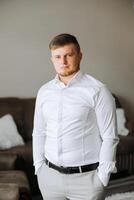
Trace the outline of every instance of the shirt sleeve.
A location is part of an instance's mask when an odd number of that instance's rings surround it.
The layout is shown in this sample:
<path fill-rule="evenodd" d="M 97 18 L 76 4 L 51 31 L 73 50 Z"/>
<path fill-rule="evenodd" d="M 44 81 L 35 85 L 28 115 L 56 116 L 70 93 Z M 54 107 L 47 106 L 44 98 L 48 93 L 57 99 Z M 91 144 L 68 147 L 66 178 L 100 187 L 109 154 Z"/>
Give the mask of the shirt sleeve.
<path fill-rule="evenodd" d="M 44 153 L 45 135 L 45 121 L 43 117 L 42 100 L 41 95 L 39 90 L 36 100 L 35 109 L 34 118 L 34 122 L 33 135 L 32 133 L 33 139 L 33 160 L 35 168 L 35 173 L 36 175 L 38 170 L 44 162 L 45 158 Z"/>
<path fill-rule="evenodd" d="M 106 87 L 104 86 L 103 86 L 98 93 L 96 97 L 96 105 L 95 109 L 97 121 L 100 133 L 101 138 L 102 140 L 102 144 L 100 152 L 99 161 L 98 171 L 98 175 L 104 186 L 107 186 L 110 178 L 110 174 L 113 173 L 115 173 L 117 170 L 115 165 L 116 163 L 116 151 L 119 140 L 117 132 L 117 125 L 116 112 L 115 101 L 113 97 Z"/>

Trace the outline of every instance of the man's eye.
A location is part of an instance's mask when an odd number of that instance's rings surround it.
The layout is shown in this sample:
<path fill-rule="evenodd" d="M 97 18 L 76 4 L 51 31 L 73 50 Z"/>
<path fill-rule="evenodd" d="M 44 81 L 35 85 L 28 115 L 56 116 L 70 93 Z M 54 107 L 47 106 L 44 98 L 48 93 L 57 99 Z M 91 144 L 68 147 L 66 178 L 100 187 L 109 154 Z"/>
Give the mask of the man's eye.
<path fill-rule="evenodd" d="M 55 56 L 56 59 L 59 59 L 61 57 L 59 56 Z"/>

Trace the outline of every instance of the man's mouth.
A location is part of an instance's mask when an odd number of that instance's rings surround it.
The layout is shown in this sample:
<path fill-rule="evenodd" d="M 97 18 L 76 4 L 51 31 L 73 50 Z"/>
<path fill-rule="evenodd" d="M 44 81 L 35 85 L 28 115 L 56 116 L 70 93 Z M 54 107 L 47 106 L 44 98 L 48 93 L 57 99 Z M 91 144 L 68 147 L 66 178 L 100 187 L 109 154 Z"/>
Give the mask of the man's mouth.
<path fill-rule="evenodd" d="M 61 69 L 68 68 L 70 66 L 66 65 L 64 65 L 60 66 Z"/>

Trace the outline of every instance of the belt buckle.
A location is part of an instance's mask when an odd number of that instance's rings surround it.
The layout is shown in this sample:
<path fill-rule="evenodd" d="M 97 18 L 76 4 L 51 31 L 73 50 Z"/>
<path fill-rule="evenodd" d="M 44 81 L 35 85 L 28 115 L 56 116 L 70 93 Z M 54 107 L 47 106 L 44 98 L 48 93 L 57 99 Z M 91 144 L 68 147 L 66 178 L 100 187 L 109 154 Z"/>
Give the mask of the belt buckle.
<path fill-rule="evenodd" d="M 81 166 L 77 167 L 79 168 L 79 172 L 82 173 L 82 167 Z"/>
<path fill-rule="evenodd" d="M 46 159 L 45 161 L 48 167 L 51 167 L 49 165 L 49 161 Z"/>

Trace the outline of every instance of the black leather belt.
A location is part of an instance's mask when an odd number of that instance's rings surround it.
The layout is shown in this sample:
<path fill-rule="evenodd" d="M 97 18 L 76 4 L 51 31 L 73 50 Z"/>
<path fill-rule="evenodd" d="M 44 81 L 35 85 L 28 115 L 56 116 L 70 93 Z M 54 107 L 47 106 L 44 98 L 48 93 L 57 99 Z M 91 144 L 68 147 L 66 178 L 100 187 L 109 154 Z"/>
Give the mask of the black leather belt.
<path fill-rule="evenodd" d="M 82 166 L 73 167 L 69 167 L 57 166 L 54 164 L 50 162 L 46 159 L 45 161 L 46 163 L 49 167 L 54 169 L 60 172 L 61 173 L 66 174 L 81 173 L 91 171 L 97 169 L 97 168 L 99 164 L 98 162 L 96 163 L 91 164 Z"/>

